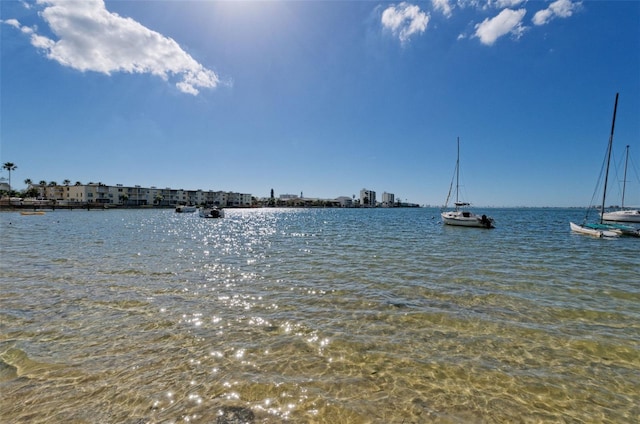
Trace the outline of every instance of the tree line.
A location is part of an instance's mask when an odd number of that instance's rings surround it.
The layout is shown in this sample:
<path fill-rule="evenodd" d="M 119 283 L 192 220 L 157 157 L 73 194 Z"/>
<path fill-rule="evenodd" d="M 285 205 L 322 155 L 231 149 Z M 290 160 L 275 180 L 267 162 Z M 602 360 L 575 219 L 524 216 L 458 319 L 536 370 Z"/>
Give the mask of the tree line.
<path fill-rule="evenodd" d="M 55 181 L 48 182 L 44 180 L 39 181 L 36 185 L 30 178 L 24 179 L 24 183 L 28 188 L 20 192 L 13 190 L 11 183 L 11 172 L 16 170 L 18 167 L 12 162 L 5 162 L 2 166 L 3 169 L 8 171 L 8 182 L 9 190 L 1 190 L 0 193 L 2 196 L 6 195 L 10 197 L 37 197 L 39 194 L 38 186 L 43 188 L 47 186 L 56 186 L 59 184 Z M 70 185 L 72 181 L 65 179 L 62 184 L 66 186 Z M 82 185 L 82 182 L 76 180 L 75 185 L 77 186 Z"/>

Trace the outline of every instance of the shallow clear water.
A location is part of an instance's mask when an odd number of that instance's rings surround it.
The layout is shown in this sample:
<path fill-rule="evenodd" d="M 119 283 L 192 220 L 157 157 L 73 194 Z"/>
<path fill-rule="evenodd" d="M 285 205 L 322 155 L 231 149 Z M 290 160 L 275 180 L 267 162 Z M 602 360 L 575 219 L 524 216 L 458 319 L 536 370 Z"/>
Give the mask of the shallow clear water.
<path fill-rule="evenodd" d="M 279 423 L 378 423 L 637 422 L 640 412 L 640 239 L 601 240 L 570 233 L 569 220 L 581 221 L 584 212 L 578 209 L 491 209 L 497 229 L 487 230 L 442 226 L 437 209 L 278 209 L 226 210 L 226 219 L 210 220 L 166 210 L 52 211 L 43 216 L 22 216 L 15 212 L 0 213 L 0 419 L 3 423 L 42 422 L 105 423 Z"/>

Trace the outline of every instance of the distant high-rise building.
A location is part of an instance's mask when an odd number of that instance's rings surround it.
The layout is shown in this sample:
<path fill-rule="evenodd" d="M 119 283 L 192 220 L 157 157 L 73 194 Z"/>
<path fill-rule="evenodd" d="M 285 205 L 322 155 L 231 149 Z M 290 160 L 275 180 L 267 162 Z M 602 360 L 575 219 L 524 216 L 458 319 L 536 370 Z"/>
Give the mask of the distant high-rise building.
<path fill-rule="evenodd" d="M 363 207 L 375 207 L 376 205 L 376 192 L 374 191 L 363 188 L 360 192 L 360 206 Z"/>

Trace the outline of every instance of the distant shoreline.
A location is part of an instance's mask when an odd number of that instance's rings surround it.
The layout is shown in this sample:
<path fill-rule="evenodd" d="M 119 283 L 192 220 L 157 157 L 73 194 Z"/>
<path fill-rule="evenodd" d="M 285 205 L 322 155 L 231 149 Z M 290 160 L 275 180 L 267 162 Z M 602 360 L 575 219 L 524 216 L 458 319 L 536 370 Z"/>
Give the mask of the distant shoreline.
<path fill-rule="evenodd" d="M 94 211 L 105 210 L 165 210 L 169 209 L 173 210 L 175 206 L 141 205 L 106 205 L 91 203 L 68 205 L 63 205 L 41 204 L 36 205 L 30 204 L 9 204 L 3 200 L 0 204 L 0 212 L 23 211 L 44 211 L 67 210 L 87 210 Z M 372 207 L 342 207 L 320 206 L 260 206 L 241 206 L 225 207 L 225 209 L 370 209 L 442 209 L 442 207 L 433 205 L 415 206 Z M 472 209 L 580 209 L 585 210 L 589 207 L 583 206 L 476 206 Z"/>

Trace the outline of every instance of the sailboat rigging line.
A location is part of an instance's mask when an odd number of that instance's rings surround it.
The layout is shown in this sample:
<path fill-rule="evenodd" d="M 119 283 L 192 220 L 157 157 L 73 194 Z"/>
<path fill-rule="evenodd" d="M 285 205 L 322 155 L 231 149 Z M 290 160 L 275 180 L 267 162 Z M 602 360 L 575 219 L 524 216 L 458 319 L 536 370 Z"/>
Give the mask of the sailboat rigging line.
<path fill-rule="evenodd" d="M 458 136 L 457 145 L 457 151 L 456 172 L 456 209 L 457 209 L 459 201 L 459 172 L 460 168 L 459 159 L 459 153 L 460 149 L 459 148 L 459 138 Z"/>
<path fill-rule="evenodd" d="M 621 204 L 621 208 L 624 209 L 624 204 L 626 187 L 627 167 L 628 163 L 629 151 L 629 145 L 627 145 L 626 148 L 626 155 L 624 171 L 623 182 L 623 187 Z"/>
<path fill-rule="evenodd" d="M 584 220 L 583 225 L 587 222 L 591 206 L 594 205 L 594 200 L 596 196 L 596 192 L 599 190 L 603 172 L 604 170 L 604 183 L 600 217 L 599 223 L 603 224 L 603 213 L 605 209 L 606 194 L 607 190 L 609 169 L 612 150 L 613 140 L 619 93 L 616 93 L 611 130 L 604 161 L 603 162 L 594 193 L 591 200 L 590 205 L 587 209 Z"/>
<path fill-rule="evenodd" d="M 457 139 L 457 158 L 454 173 L 452 177 L 448 194 L 443 209 L 445 209 L 448 207 L 448 203 L 450 199 L 451 194 L 454 180 L 456 181 L 456 192 L 455 209 L 458 210 L 458 204 L 459 176 L 459 136 Z"/>
<path fill-rule="evenodd" d="M 638 168 L 635 164 L 633 156 L 630 156 L 631 169 L 635 175 L 635 181 L 639 181 L 640 183 L 640 174 L 638 170 Z"/>
<path fill-rule="evenodd" d="M 608 181 L 608 177 L 610 162 L 613 139 L 615 124 L 617 108 L 619 93 L 616 93 L 613 115 L 610 137 L 609 138 L 608 149 L 607 166 L 605 176 L 603 195 L 602 202 L 600 218 L 600 223 L 603 224 L 603 213 L 605 210 L 605 205 L 606 193 Z"/>
<path fill-rule="evenodd" d="M 630 145 L 626 145 L 625 149 L 625 153 L 619 163 L 616 164 L 616 176 L 618 179 L 618 183 L 622 182 L 621 195 L 621 202 L 620 209 L 625 210 L 625 202 L 628 200 L 626 195 L 627 189 L 627 183 L 635 182 L 636 181 L 640 182 L 640 177 L 634 163 L 633 157 L 630 153 Z M 623 171 L 623 175 L 622 179 L 619 179 L 618 174 L 618 169 L 622 166 Z M 635 174 L 635 180 L 632 178 Z"/>
<path fill-rule="evenodd" d="M 596 203 L 596 199 L 602 191 L 602 186 L 603 176 L 605 173 L 607 158 L 607 152 L 605 149 L 605 153 L 603 157 L 600 172 L 598 176 L 596 185 L 593 192 L 591 199 L 587 208 L 585 214 L 583 225 L 588 221 L 590 214 L 592 210 L 597 208 Z"/>
<path fill-rule="evenodd" d="M 451 195 L 453 184 L 455 177 L 455 173 L 454 171 L 450 185 L 449 191 L 444 205 L 443 209 L 446 209 L 448 205 L 449 200 Z"/>

